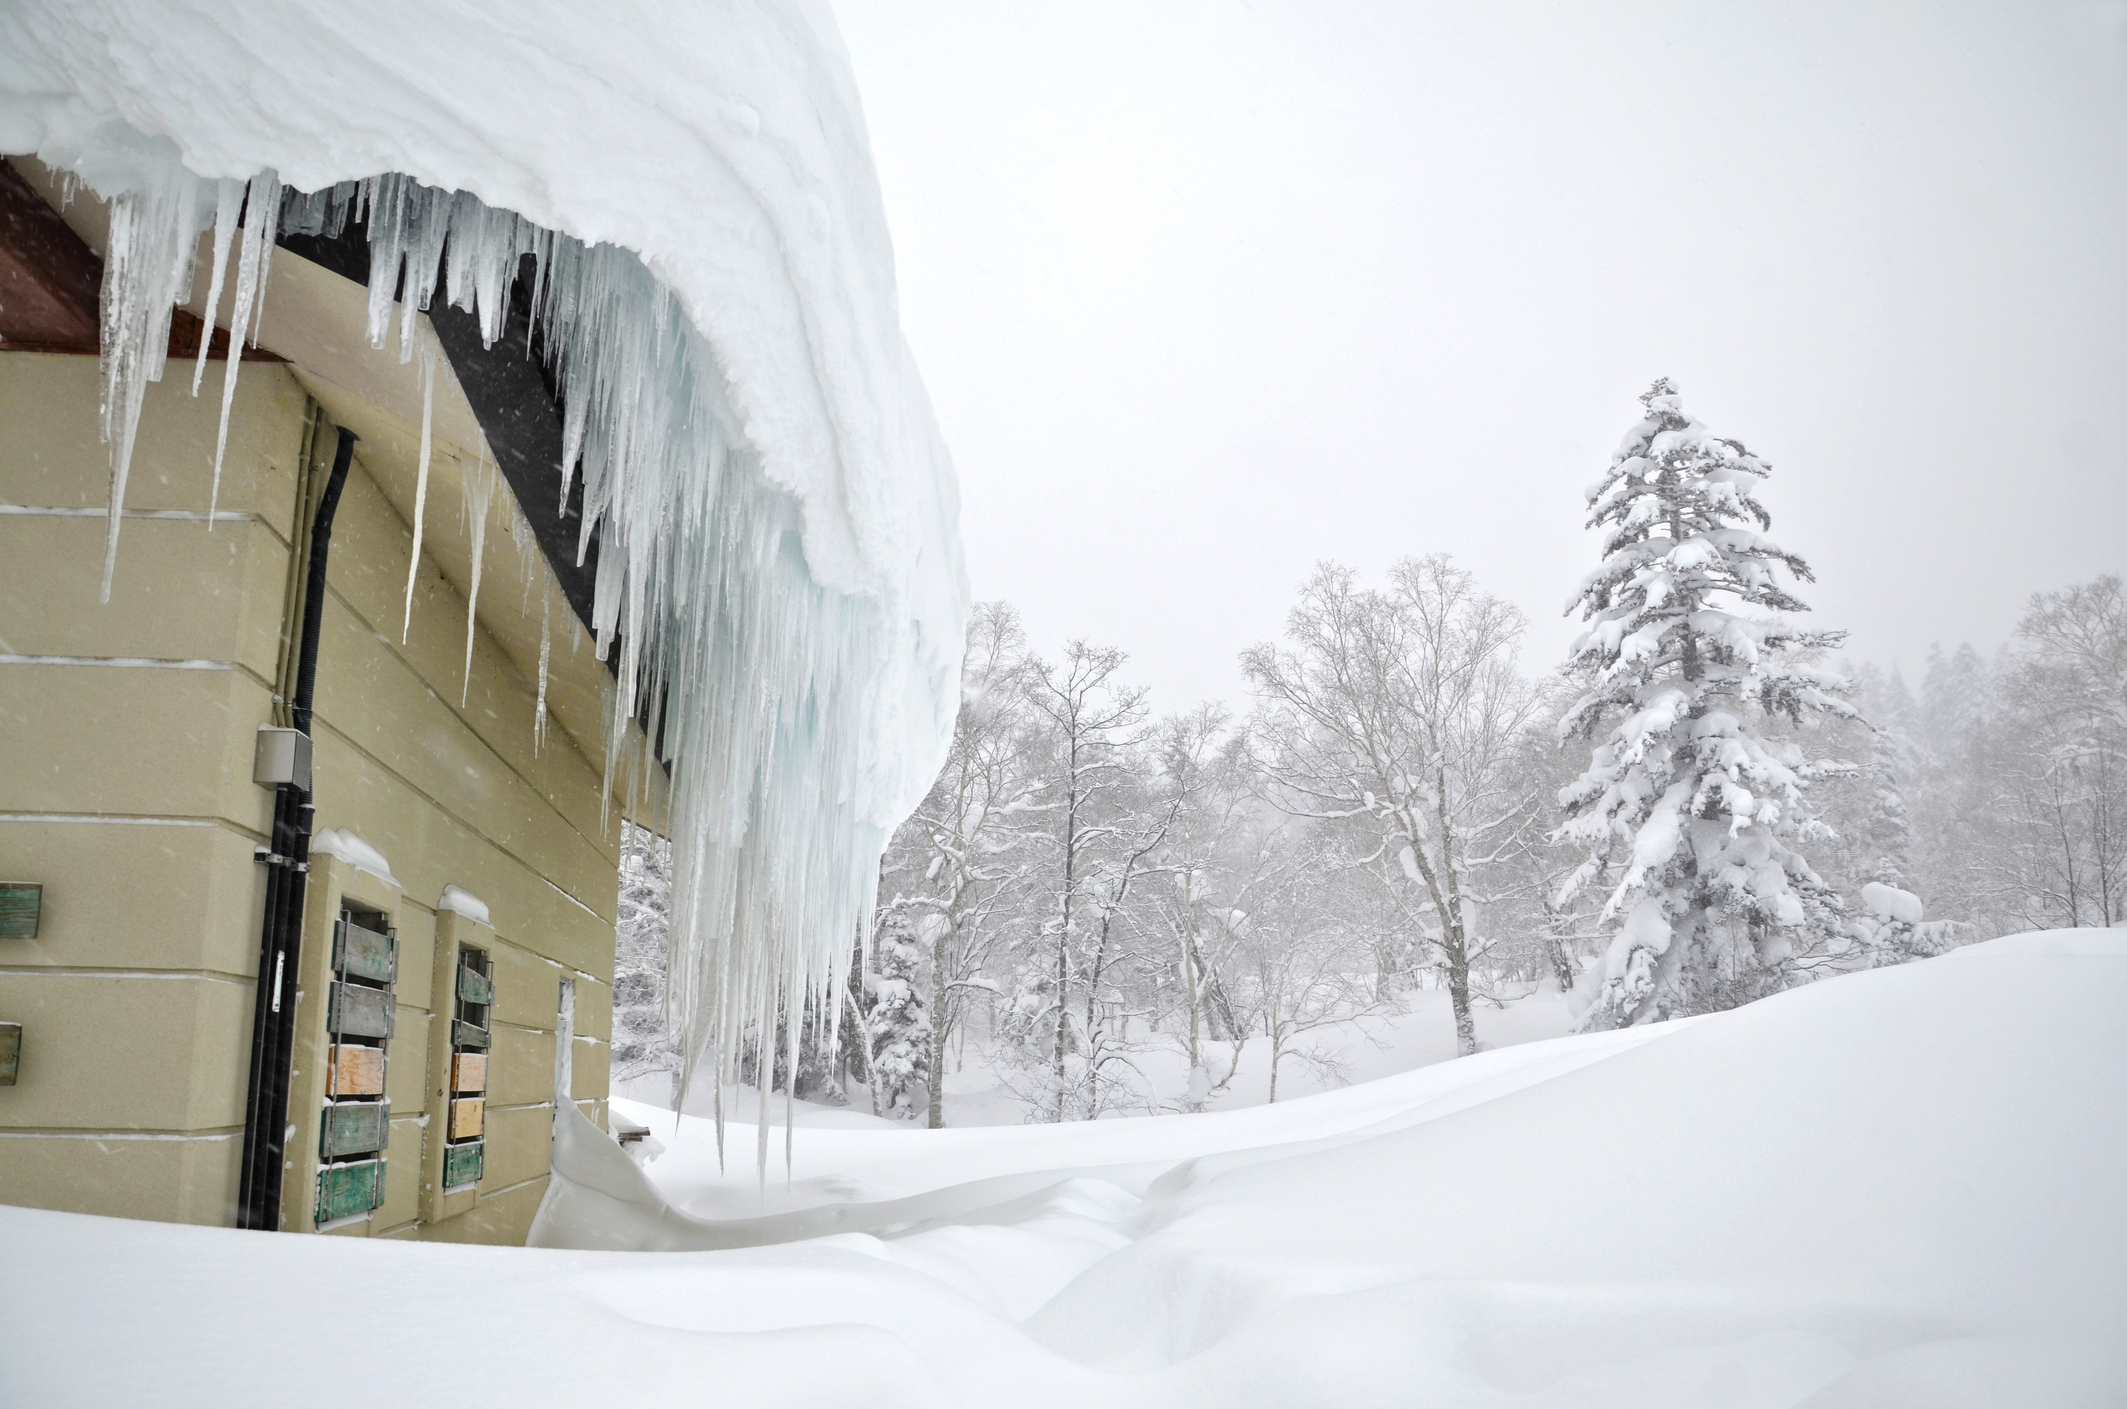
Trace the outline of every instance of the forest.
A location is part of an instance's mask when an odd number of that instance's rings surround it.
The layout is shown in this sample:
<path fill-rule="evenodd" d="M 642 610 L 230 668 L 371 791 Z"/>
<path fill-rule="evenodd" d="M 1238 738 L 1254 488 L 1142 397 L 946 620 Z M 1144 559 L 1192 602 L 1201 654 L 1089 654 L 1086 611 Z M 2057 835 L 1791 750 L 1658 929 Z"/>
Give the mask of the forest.
<path fill-rule="evenodd" d="M 1583 1031 L 1719 1010 L 1837 973 L 1905 961 L 2022 930 L 2119 924 L 2127 907 L 2127 606 L 2116 574 L 2035 594 L 1999 650 L 1932 647 L 1920 680 L 1843 655 L 1839 631 L 1799 627 L 1808 562 L 1765 536 L 1771 519 L 1755 494 L 1769 467 L 1689 416 L 1663 381 L 1587 502 L 1605 546 L 1573 606 L 1588 628 L 1563 662 L 1523 658 L 1524 616 L 1443 553 L 1401 560 L 1378 582 L 1326 561 L 1299 587 L 1281 636 L 1245 652 L 1246 708 L 1211 702 L 1161 714 L 1117 645 L 1074 640 L 1052 654 L 1035 650 L 1008 602 L 977 603 L 969 630 L 957 729 L 936 785 L 887 846 L 874 919 L 835 1013 L 815 1003 L 799 1019 L 795 1095 L 936 1127 L 945 1123 L 945 1072 L 985 1064 L 1030 1121 L 1206 1108 L 1226 1094 L 1246 1054 L 1267 1065 L 1270 1101 L 1283 1071 L 1343 1080 L 1341 1049 L 1315 1035 L 1399 1014 L 1417 993 L 1444 993 L 1459 1055 L 1480 1049 L 1474 1013 L 1552 992 Z M 664 1022 L 662 981 L 668 845 L 631 827 L 624 861 L 615 1061 L 618 1080 L 684 1065 Z M 788 1088 L 788 1021 L 772 1041 L 771 1087 Z M 744 1068 L 758 1081 L 759 1033 Z"/>

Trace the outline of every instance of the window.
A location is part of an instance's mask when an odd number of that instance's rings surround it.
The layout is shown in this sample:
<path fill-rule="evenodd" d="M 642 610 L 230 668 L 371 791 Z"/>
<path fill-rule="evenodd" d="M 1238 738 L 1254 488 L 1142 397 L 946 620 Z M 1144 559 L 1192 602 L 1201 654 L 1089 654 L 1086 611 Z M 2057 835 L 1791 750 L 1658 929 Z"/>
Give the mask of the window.
<path fill-rule="evenodd" d="M 398 945 L 387 915 L 345 904 L 334 930 L 328 998 L 328 1039 L 325 1105 L 321 1115 L 319 1161 L 315 1221 L 319 1224 L 369 1212 L 383 1203 L 390 1114 L 387 1096 L 388 1049 L 394 1026 Z"/>
<path fill-rule="evenodd" d="M 454 975 L 447 1105 L 445 1120 L 442 1183 L 445 1193 L 477 1183 L 484 1173 L 484 1109 L 494 987 L 492 958 L 482 949 L 461 945 Z"/>

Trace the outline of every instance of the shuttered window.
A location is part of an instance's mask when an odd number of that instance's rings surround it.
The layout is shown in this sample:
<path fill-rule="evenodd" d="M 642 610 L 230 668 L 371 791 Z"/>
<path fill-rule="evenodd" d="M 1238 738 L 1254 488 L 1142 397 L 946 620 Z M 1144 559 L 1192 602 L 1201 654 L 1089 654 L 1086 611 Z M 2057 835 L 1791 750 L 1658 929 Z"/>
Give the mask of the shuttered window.
<path fill-rule="evenodd" d="M 390 1042 L 395 1027 L 398 944 L 387 915 L 347 905 L 335 926 L 327 1002 L 328 1045 L 325 1107 L 321 1113 L 315 1222 L 322 1224 L 371 1211 L 383 1203 L 390 1111 L 385 1094 Z"/>
<path fill-rule="evenodd" d="M 491 1014 L 495 996 L 492 957 L 474 946 L 461 946 L 454 971 L 448 1104 L 444 1126 L 443 1184 L 445 1193 L 477 1183 L 484 1174 L 484 1127 L 488 1056 L 491 1045 Z"/>

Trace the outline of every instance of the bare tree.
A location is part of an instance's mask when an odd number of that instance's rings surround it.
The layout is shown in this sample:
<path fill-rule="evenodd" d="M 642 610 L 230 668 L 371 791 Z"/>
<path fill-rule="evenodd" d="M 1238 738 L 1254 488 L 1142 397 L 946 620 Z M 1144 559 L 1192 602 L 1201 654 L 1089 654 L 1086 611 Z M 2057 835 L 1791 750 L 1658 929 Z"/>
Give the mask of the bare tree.
<path fill-rule="evenodd" d="M 1092 985 L 1095 969 L 1104 968 L 1114 919 L 1150 849 L 1122 817 L 1120 795 L 1132 782 L 1127 749 L 1146 714 L 1145 690 L 1116 682 L 1125 654 L 1113 647 L 1093 647 L 1081 640 L 1069 643 L 1060 665 L 1031 661 L 1025 697 L 1045 725 L 1050 763 L 1047 801 L 1055 857 L 1053 914 L 1040 931 L 1054 955 L 1050 980 L 1033 1025 L 1046 1033 L 1053 1120 L 1066 1119 L 1074 1093 L 1098 1082 L 1102 1064 L 1118 1054 L 1090 1051 L 1086 1031 L 1074 1029 L 1073 985 Z M 1076 1080 L 1069 1068 L 1074 1054 L 1086 1058 L 1085 1081 Z"/>
<path fill-rule="evenodd" d="M 1270 1047 L 1268 1102 L 1275 1103 L 1284 1062 L 1298 1059 L 1321 1080 L 1341 1083 L 1349 1078 L 1348 1066 L 1337 1054 L 1302 1042 L 1310 1032 L 1349 1025 L 1394 1006 L 1395 1000 L 1371 981 L 1372 951 L 1363 933 L 1348 922 L 1336 890 L 1358 878 L 1317 839 L 1290 850 L 1266 891 L 1262 909 L 1240 922 L 1240 959 L 1259 1022 Z"/>
<path fill-rule="evenodd" d="M 1446 974 L 1461 1053 L 1477 1050 L 1470 1001 L 1471 965 L 1493 942 L 1477 932 L 1476 911 L 1522 888 L 1519 876 L 1506 862 L 1535 842 L 1541 831 L 1537 801 L 1513 785 L 1512 748 L 1536 716 L 1538 695 L 1516 671 L 1514 654 L 1523 620 L 1512 606 L 1477 590 L 1469 574 L 1440 555 L 1396 563 L 1385 590 L 1361 589 L 1350 569 L 1324 563 L 1307 583 L 1286 624 L 1290 648 L 1259 644 L 1241 662 L 1258 698 L 1256 732 L 1273 799 L 1296 815 L 1346 821 L 1372 839 L 1365 861 L 1414 898 L 1434 963 Z"/>
<path fill-rule="evenodd" d="M 929 794 L 889 848 L 889 866 L 909 889 L 903 901 L 923 917 L 914 929 L 927 951 L 930 1059 L 927 1125 L 941 1129 L 947 1047 L 966 1021 L 971 1000 L 996 988 L 988 973 L 990 951 L 1006 937 L 1002 918 L 1024 895 L 1036 854 L 1030 841 L 1040 833 L 1039 791 L 1043 782 L 1029 770 L 1026 695 L 1029 667 L 1017 611 L 1002 603 L 977 603 L 971 616 L 962 680 L 962 699 L 949 756 Z"/>
<path fill-rule="evenodd" d="M 2009 790 L 2018 822 L 2010 847 L 2020 888 L 2038 901 L 2029 923 L 2109 926 L 2127 919 L 2127 599 L 2118 576 L 2108 575 L 2057 591 L 2034 595 L 2017 630 L 2020 656 L 2013 674 L 2016 701 L 2007 713 L 2012 729 L 1996 750 L 2010 757 Z"/>
<path fill-rule="evenodd" d="M 1159 890 L 1147 908 L 1171 942 L 1180 989 L 1190 1075 L 1182 1106 L 1197 1111 L 1232 1079 L 1247 1032 L 1229 1022 L 1223 1025 L 1233 1046 L 1224 1074 L 1214 1078 L 1204 1051 L 1209 1006 L 1226 1001 L 1218 986 L 1218 970 L 1236 938 L 1234 917 L 1245 912 L 1252 884 L 1265 872 L 1268 854 L 1262 829 L 1251 825 L 1252 798 L 1245 772 L 1245 741 L 1232 729 L 1229 712 L 1221 704 L 1207 703 L 1161 722 L 1155 748 L 1159 785 L 1167 798 L 1172 819 L 1158 858 L 1158 869 L 1172 884 Z"/>

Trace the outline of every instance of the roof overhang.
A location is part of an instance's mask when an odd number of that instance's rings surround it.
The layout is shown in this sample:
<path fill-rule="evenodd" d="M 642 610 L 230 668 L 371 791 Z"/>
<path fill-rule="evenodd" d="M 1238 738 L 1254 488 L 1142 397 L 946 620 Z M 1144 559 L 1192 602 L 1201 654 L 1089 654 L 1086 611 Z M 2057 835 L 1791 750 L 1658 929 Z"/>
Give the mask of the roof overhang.
<path fill-rule="evenodd" d="M 422 551 L 462 593 L 470 591 L 473 573 L 472 535 L 458 524 L 465 474 L 484 454 L 500 468 L 517 511 L 533 531 L 529 556 L 509 533 L 509 507 L 497 500 L 485 532 L 477 618 L 518 671 L 536 682 L 541 648 L 542 604 L 522 587 L 549 577 L 556 589 L 547 701 L 554 718 L 590 759 L 603 759 L 609 664 L 598 660 L 588 640 L 598 547 L 594 538 L 577 564 L 582 492 L 579 482 L 567 507 L 558 502 L 562 417 L 540 357 L 526 345 L 527 310 L 515 308 L 505 338 L 484 348 L 474 317 L 439 300 L 422 319 L 442 347 L 431 412 L 432 451 Z M 332 420 L 360 436 L 358 461 L 404 520 L 413 522 L 417 489 L 423 394 L 420 360 L 400 361 L 395 340 L 375 349 L 367 338 L 368 239 L 362 226 L 352 224 L 337 240 L 285 235 L 271 263 L 258 324 L 258 350 L 246 349 L 245 360 L 282 361 Z M 89 194 L 66 192 L 58 173 L 29 157 L 0 161 L 0 252 L 0 281 L 34 319 L 23 326 L 51 337 L 8 339 L 14 349 L 95 354 L 100 260 L 108 238 L 108 206 Z M 206 312 L 204 277 L 173 322 L 172 355 L 194 356 Z M 228 308 L 234 290 L 225 290 L 210 352 L 226 356 Z M 202 235 L 199 268 L 211 267 L 211 236 Z M 49 222 L 56 219 L 79 243 L 70 251 Z M 26 192 L 41 210 L 16 217 Z M 579 638 L 564 624 L 571 612 L 583 630 Z"/>

